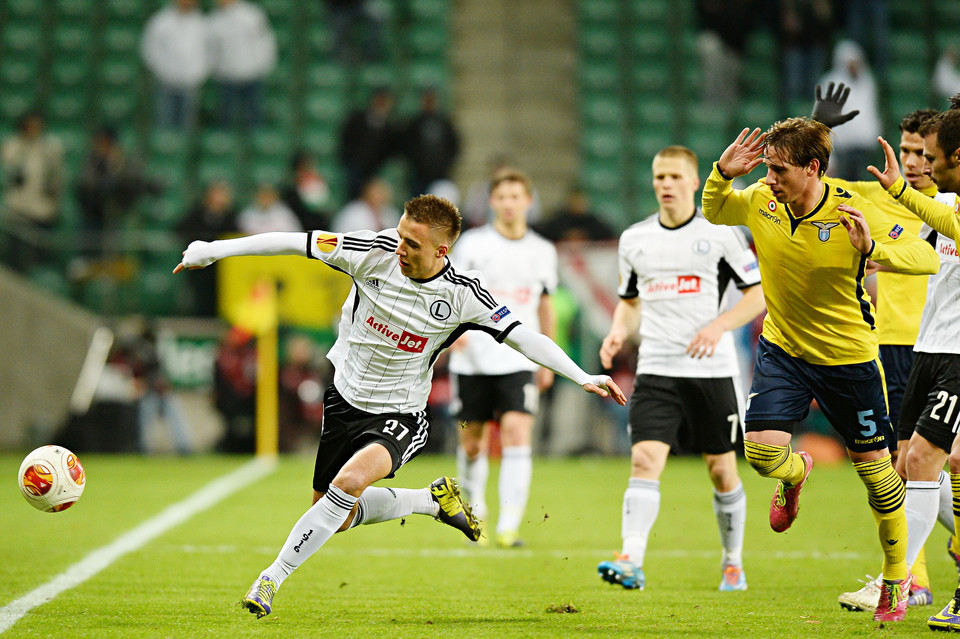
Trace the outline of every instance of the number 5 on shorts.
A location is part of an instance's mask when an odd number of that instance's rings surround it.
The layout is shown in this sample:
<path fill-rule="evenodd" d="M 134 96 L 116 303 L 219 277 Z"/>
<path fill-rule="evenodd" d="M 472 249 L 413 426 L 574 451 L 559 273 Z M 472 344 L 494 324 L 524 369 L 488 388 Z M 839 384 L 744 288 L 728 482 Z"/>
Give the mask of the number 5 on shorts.
<path fill-rule="evenodd" d="M 877 431 L 877 427 L 875 421 L 867 418 L 872 416 L 874 411 L 872 409 L 864 411 L 859 411 L 857 414 L 859 423 L 867 428 L 860 431 L 861 436 L 866 437 L 871 437 L 875 435 Z"/>

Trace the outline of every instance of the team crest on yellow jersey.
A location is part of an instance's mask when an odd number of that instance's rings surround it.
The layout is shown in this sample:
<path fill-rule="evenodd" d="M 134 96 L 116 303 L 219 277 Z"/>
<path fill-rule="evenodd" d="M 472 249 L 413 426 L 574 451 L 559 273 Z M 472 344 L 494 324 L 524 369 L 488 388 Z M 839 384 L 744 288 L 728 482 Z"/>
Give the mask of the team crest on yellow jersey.
<path fill-rule="evenodd" d="M 811 223 L 819 229 L 818 234 L 818 239 L 822 242 L 827 242 L 830 237 L 830 232 L 832 228 L 839 226 L 839 222 L 824 222 L 812 221 Z"/>
<path fill-rule="evenodd" d="M 317 235 L 316 244 L 318 250 L 324 253 L 332 252 L 336 248 L 338 241 L 336 234 L 322 233 Z"/>

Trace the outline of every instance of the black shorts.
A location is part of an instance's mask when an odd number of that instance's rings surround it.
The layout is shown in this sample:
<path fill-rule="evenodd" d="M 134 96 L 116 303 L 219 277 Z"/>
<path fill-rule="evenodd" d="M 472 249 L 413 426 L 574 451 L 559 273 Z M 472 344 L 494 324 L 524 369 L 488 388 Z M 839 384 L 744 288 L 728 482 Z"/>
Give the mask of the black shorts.
<path fill-rule="evenodd" d="M 888 416 L 881 369 L 877 361 L 845 365 L 821 365 L 811 364 L 790 355 L 761 336 L 757 345 L 752 384 L 748 398 L 745 423 L 746 432 L 776 430 L 792 433 L 794 425 L 806 417 L 812 400 L 816 399 L 823 414 L 843 439 L 847 448 L 856 452 L 868 452 L 885 449 L 895 450 L 896 442 Z"/>
<path fill-rule="evenodd" d="M 900 422 L 901 405 L 914 358 L 913 346 L 908 345 L 879 345 L 879 356 L 882 364 L 886 386 L 890 420 L 896 432 L 898 441 L 909 440 L 913 432 L 914 424 L 910 424 L 905 428 Z"/>
<path fill-rule="evenodd" d="M 331 482 L 354 454 L 371 443 L 382 444 L 390 454 L 393 464 L 388 479 L 404 464 L 417 455 L 427 443 L 431 417 L 429 408 L 415 413 L 396 413 L 374 414 L 355 408 L 342 397 L 333 384 L 325 391 L 322 430 L 315 465 L 313 488 L 319 492 L 326 492 Z"/>
<path fill-rule="evenodd" d="M 949 452 L 960 425 L 960 354 L 927 353 L 921 352 L 916 355 L 905 392 L 900 422 L 915 428 L 916 432 L 932 443 L 945 451 Z"/>
<path fill-rule="evenodd" d="M 629 405 L 629 429 L 632 444 L 652 440 L 666 443 L 675 448 L 680 447 L 686 451 L 717 455 L 735 450 L 738 435 L 741 431 L 741 408 L 738 393 L 733 378 L 677 378 L 643 374 L 637 376 Z"/>
<path fill-rule="evenodd" d="M 486 421 L 499 418 L 504 412 L 515 411 L 531 414 L 536 414 L 539 401 L 539 392 L 534 382 L 533 372 L 521 371 L 514 373 L 499 375 L 463 375 L 451 374 L 452 396 L 451 413 L 458 421 Z"/>

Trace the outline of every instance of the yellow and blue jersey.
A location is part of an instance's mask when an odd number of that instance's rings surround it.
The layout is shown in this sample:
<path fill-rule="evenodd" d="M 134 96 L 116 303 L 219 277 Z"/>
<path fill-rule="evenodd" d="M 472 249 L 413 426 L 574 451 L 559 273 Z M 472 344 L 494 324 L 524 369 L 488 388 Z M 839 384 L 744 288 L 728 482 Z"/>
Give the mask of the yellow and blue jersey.
<path fill-rule="evenodd" d="M 778 202 L 762 180 L 742 190 L 733 189 L 730 181 L 721 177 L 715 165 L 703 189 L 703 212 L 706 218 L 716 224 L 748 226 L 754 238 L 768 312 L 763 325 L 763 336 L 790 355 L 816 365 L 841 365 L 868 362 L 878 357 L 878 333 L 869 295 L 864 287 L 866 260 L 870 259 L 904 273 L 917 274 L 935 274 L 939 265 L 937 255 L 931 246 L 893 221 L 869 200 L 824 178 L 822 195 L 813 210 L 800 217 L 794 215 L 789 206 Z M 869 255 L 864 255 L 851 244 L 846 231 L 839 221 L 841 203 L 862 211 L 875 244 Z"/>
<path fill-rule="evenodd" d="M 927 277 L 880 270 L 877 274 L 876 322 L 879 332 L 879 343 L 885 345 L 911 345 L 915 343 L 926 298 Z M 915 235 L 919 235 L 923 222 L 890 194 L 876 181 L 864 181 L 852 182 L 830 177 L 831 182 L 870 200 L 894 222 Z M 925 195 L 932 197 L 938 192 L 935 185 L 921 191 Z"/>

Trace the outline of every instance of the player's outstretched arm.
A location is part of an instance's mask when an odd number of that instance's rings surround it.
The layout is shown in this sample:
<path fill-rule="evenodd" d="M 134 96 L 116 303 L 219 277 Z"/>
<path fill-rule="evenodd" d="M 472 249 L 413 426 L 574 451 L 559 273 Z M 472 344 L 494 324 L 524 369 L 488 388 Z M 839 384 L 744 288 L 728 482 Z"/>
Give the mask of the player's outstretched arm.
<path fill-rule="evenodd" d="M 763 161 L 762 154 L 765 141 L 765 133 L 761 133 L 760 129 L 756 128 L 752 131 L 748 128 L 744 128 L 734 142 L 727 147 L 716 164 L 723 177 L 728 180 L 748 174 Z"/>
<path fill-rule="evenodd" d="M 844 114 L 842 111 L 851 90 L 841 82 L 835 86 L 834 82 L 830 82 L 824 97 L 821 92 L 821 85 L 816 85 L 814 106 L 810 118 L 820 122 L 829 127 L 834 128 L 849 121 L 859 114 L 859 109 Z"/>
<path fill-rule="evenodd" d="M 210 242 L 198 241 L 191 242 L 187 249 L 183 252 L 183 258 L 173 271 L 174 275 L 185 269 L 197 269 L 206 267 L 220 259 L 233 256 L 254 255 L 266 256 L 273 255 L 306 255 L 308 234 L 297 232 L 271 232 L 244 237 Z"/>
<path fill-rule="evenodd" d="M 588 392 L 600 395 L 602 397 L 611 397 L 621 405 L 626 405 L 626 399 L 622 391 L 608 375 L 590 375 L 585 372 L 554 342 L 544 335 L 519 324 L 509 332 L 504 342 L 524 355 L 533 362 L 550 369 L 576 383 Z"/>

